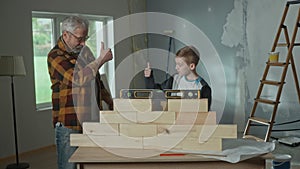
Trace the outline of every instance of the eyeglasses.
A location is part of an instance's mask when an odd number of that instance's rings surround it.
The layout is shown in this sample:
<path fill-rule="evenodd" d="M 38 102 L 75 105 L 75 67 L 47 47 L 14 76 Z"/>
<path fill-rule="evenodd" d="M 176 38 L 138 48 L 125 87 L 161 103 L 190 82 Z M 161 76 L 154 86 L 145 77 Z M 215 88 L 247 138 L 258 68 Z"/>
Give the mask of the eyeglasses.
<path fill-rule="evenodd" d="M 84 42 L 88 40 L 89 36 L 88 35 L 84 37 L 78 37 L 71 32 L 67 31 L 69 33 L 74 37 L 80 42 Z"/>

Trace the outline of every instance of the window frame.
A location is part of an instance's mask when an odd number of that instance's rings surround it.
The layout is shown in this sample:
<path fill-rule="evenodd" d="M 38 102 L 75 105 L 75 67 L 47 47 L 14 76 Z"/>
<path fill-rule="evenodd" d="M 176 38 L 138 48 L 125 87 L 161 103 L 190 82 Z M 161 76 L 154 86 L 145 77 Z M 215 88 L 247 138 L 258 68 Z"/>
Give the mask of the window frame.
<path fill-rule="evenodd" d="M 111 36 L 110 40 L 114 41 L 113 40 L 113 33 L 108 30 L 105 28 L 108 23 L 113 20 L 112 16 L 91 15 L 87 14 L 64 13 L 45 12 L 39 11 L 32 11 L 32 18 L 39 18 L 52 19 L 52 29 L 53 33 L 51 38 L 51 42 L 53 42 L 52 47 L 56 44 L 57 39 L 61 36 L 60 24 L 63 20 L 66 17 L 72 15 L 80 15 L 86 18 L 87 20 L 92 21 L 99 21 L 103 23 L 103 28 L 104 26 L 103 33 L 103 40 L 106 44 L 105 45 L 107 46 L 107 41 L 109 40 L 109 36 Z M 48 110 L 52 109 L 51 95 L 49 96 L 50 98 L 50 102 L 37 103 L 36 89 L 37 85 L 35 87 L 36 77 L 34 72 L 34 77 L 35 105 L 37 111 L 41 111 Z M 101 68 L 101 73 L 110 74 L 110 73 L 114 74 L 114 70 L 109 70 L 109 67 L 106 63 L 103 68 L 102 70 Z M 110 64 L 114 65 L 114 59 Z M 32 43 L 32 49 L 34 49 L 34 44 Z M 49 84 L 49 89 L 51 90 L 50 88 L 51 84 Z M 99 46 L 99 51 L 96 52 L 101 52 L 100 51 L 100 47 Z M 111 91 L 112 95 L 113 94 L 115 92 Z M 33 52 L 33 57 L 35 57 L 34 53 Z M 33 37 L 33 31 L 32 33 L 32 39 Z M 100 54 L 98 53 L 95 55 Z M 34 61 L 33 64 L 35 64 Z"/>

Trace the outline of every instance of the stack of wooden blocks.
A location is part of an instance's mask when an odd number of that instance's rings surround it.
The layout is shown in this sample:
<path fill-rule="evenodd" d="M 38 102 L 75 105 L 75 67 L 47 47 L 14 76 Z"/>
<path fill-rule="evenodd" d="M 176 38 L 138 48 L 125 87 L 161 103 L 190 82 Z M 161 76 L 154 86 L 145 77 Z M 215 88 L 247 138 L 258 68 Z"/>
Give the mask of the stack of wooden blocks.
<path fill-rule="evenodd" d="M 154 99 L 114 99 L 114 111 L 100 111 L 100 118 L 99 122 L 87 122 L 83 123 L 83 134 L 71 134 L 71 146 L 88 147 L 98 147 L 123 148 L 150 149 L 164 149 L 187 150 L 204 150 L 222 151 L 222 138 L 237 138 L 237 126 L 229 124 L 225 125 L 216 123 L 216 112 L 208 111 L 208 99 L 170 99 L 161 102 L 162 107 L 162 111 L 152 111 Z"/>

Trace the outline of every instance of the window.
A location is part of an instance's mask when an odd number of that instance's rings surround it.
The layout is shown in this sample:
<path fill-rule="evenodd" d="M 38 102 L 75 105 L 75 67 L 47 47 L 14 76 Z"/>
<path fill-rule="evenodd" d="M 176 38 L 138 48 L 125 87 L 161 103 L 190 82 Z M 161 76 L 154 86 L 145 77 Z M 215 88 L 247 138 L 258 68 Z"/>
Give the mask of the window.
<path fill-rule="evenodd" d="M 32 12 L 32 34 L 33 42 L 34 64 L 35 95 L 36 102 L 36 106 L 37 110 L 50 109 L 51 107 L 51 94 L 52 92 L 50 88 L 51 84 L 48 72 L 47 61 L 47 57 L 48 53 L 54 46 L 57 40 L 61 34 L 61 24 L 64 18 L 73 14 L 64 14 L 40 12 Z M 112 31 L 108 31 L 104 26 L 113 19 L 108 17 L 89 15 L 81 15 L 89 20 L 90 24 L 89 29 L 89 38 L 86 43 L 90 48 L 94 55 L 95 56 L 99 56 L 100 52 L 100 41 L 108 42 L 106 41 L 113 42 L 113 38 Z M 106 74 L 113 74 L 112 69 L 109 73 L 107 64 L 106 64 L 99 70 L 101 74 L 105 73 Z"/>

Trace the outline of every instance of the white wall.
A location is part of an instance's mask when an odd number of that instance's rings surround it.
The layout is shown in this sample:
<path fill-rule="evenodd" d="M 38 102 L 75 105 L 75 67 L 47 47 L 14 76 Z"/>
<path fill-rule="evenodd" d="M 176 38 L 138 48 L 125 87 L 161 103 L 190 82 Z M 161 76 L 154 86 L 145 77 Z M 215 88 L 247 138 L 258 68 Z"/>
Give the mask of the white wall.
<path fill-rule="evenodd" d="M 67 12 L 74 13 L 78 13 L 113 16 L 115 19 L 129 14 L 127 0 L 111 0 L 83 1 L 75 0 L 53 1 L 28 0 L 23 2 L 14 0 L 2 0 L 0 3 L 0 35 L 1 39 L 0 44 L 0 55 L 22 55 L 25 60 L 25 65 L 27 73 L 26 77 L 19 77 L 15 78 L 15 86 L 16 104 L 17 120 L 19 144 L 19 153 L 54 144 L 54 130 L 51 121 L 52 121 L 51 110 L 39 112 L 35 110 L 34 80 L 33 59 L 31 24 L 31 11 Z M 1 135 L 0 140 L 0 158 L 15 155 L 14 143 L 11 96 L 10 89 L 10 79 L 5 77 L 0 77 L 0 131 Z M 118 57 L 119 54 L 126 53 L 131 50 L 131 46 L 127 43 L 123 44 L 128 48 L 121 48 L 115 47 L 115 57 Z M 137 11 L 145 7 L 143 1 L 139 1 L 134 9 Z M 117 27 L 117 30 L 122 29 Z"/>

